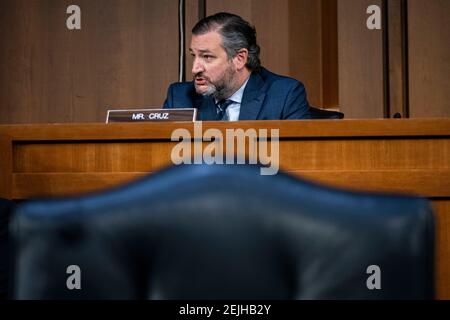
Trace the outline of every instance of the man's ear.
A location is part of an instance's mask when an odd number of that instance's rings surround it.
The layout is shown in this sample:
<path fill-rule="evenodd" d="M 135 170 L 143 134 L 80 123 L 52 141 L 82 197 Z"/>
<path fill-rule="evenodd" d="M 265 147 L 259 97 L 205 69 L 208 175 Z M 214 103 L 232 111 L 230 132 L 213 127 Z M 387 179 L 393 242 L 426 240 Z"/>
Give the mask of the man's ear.
<path fill-rule="evenodd" d="M 239 71 L 243 69 L 247 63 L 248 61 L 248 50 L 245 48 L 241 48 L 237 53 L 235 57 L 233 58 L 235 63 L 236 69 Z"/>

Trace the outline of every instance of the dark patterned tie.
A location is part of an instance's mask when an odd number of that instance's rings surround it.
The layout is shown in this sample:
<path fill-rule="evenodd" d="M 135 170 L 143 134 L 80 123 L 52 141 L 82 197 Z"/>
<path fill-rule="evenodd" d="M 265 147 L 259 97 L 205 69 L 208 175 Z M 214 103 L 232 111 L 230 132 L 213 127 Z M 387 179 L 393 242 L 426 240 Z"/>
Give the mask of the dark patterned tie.
<path fill-rule="evenodd" d="M 223 118 L 227 117 L 226 116 L 226 110 L 229 105 L 233 103 L 233 102 L 234 101 L 226 99 L 228 100 L 223 100 L 219 101 L 216 105 L 217 107 L 217 116 L 216 120 L 227 120 Z"/>

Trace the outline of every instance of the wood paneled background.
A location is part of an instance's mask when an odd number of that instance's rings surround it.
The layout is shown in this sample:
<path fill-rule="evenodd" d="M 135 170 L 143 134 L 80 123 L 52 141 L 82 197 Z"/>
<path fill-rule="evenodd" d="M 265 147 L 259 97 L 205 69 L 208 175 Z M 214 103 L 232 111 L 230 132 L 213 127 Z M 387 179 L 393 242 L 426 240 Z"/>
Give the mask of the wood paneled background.
<path fill-rule="evenodd" d="M 358 118 L 383 118 L 384 114 L 383 67 L 383 43 L 381 30 L 369 30 L 366 26 L 367 15 L 366 8 L 372 4 L 381 6 L 381 0 L 340 0 L 338 3 L 338 9 L 339 77 L 339 95 L 340 109 L 345 113 L 347 117 Z"/>
<path fill-rule="evenodd" d="M 320 107 L 341 109 L 348 118 L 378 118 L 391 116 L 398 111 L 402 116 L 421 117 L 450 117 L 450 44 L 450 0 L 243 0 L 239 1 L 219 0 L 185 0 L 186 49 L 190 41 L 190 30 L 199 17 L 199 7 L 204 2 L 206 14 L 225 11 L 237 13 L 257 27 L 263 65 L 275 72 L 297 78 L 305 84 L 310 104 Z M 178 80 L 178 0 L 1 0 L 0 5 L 0 123 L 104 122 L 108 108 L 132 108 L 159 107 L 163 103 L 168 85 Z M 367 5 L 379 4 L 386 23 L 381 31 L 366 29 Z M 82 30 L 67 30 L 66 25 L 66 7 L 75 3 L 81 7 Z M 191 79 L 191 58 L 186 54 L 186 78 Z"/>
<path fill-rule="evenodd" d="M 29 122 L 74 122 L 105 121 L 107 108 L 130 108 L 160 106 L 169 83 L 177 80 L 178 68 L 178 1 L 123 0 L 1 0 L 0 5 L 0 61 L 1 65 L 0 84 L 0 123 Z M 81 7 L 81 30 L 67 30 L 66 25 L 66 8 L 73 3 Z"/>
<path fill-rule="evenodd" d="M 431 1 L 413 0 L 408 0 L 408 22 L 409 30 L 408 34 L 409 76 L 409 110 L 411 117 L 446 117 L 450 116 L 450 1 L 446 0 L 435 0 Z"/>

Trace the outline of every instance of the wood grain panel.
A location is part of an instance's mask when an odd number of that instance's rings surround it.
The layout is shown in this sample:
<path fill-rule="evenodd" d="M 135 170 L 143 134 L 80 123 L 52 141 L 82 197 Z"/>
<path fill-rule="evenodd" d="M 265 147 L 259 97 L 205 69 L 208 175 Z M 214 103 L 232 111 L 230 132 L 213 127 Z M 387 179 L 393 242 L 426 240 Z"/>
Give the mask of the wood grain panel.
<path fill-rule="evenodd" d="M 450 117 L 450 47 L 449 43 L 450 35 L 450 26 L 449 22 L 450 10 L 450 1 L 446 0 L 431 0 L 427 1 L 415 0 L 408 0 L 408 17 L 409 93 L 409 108 L 411 117 Z"/>
<path fill-rule="evenodd" d="M 41 101 L 45 106 L 49 105 L 46 99 L 47 83 L 47 73 L 40 67 L 47 62 L 48 40 L 39 30 L 45 28 L 41 23 L 49 18 L 45 15 L 42 21 L 37 17 L 48 10 L 42 1 L 0 1 L 0 61 L 2 68 L 0 74 L 0 123 L 13 123 L 19 119 L 23 122 L 31 122 L 38 119 L 40 112 L 37 103 Z"/>
<path fill-rule="evenodd" d="M 338 34 L 337 30 L 338 26 L 337 17 L 337 0 L 322 0 L 322 15 L 321 19 L 322 35 L 321 44 L 322 64 L 322 90 L 321 94 L 322 98 L 322 103 L 320 106 L 324 108 L 328 108 L 339 109 L 338 58 Z"/>
<path fill-rule="evenodd" d="M 366 12 L 367 7 L 371 5 L 377 5 L 381 7 L 382 0 L 339 0 L 337 4 L 338 6 L 338 42 L 339 64 L 339 100 L 340 110 L 345 113 L 346 118 L 383 118 L 384 114 L 383 66 L 383 53 L 382 30 L 369 30 L 366 26 L 366 21 L 369 16 Z"/>
<path fill-rule="evenodd" d="M 81 30 L 70 31 L 66 27 L 66 9 L 72 2 L 65 0 L 61 1 L 43 0 L 38 1 L 16 0 L 5 0 L 0 2 L 0 61 L 5 67 L 0 76 L 0 123 L 71 122 L 105 121 L 107 109 L 116 108 L 127 109 L 149 107 L 160 107 L 163 103 L 168 85 L 177 80 L 178 50 L 177 1 L 119 0 L 80 0 L 76 2 L 81 8 Z"/>
<path fill-rule="evenodd" d="M 450 139 L 416 139 L 412 140 L 396 139 L 355 139 L 349 138 L 336 140 L 332 139 L 310 140 L 299 140 L 280 141 L 280 153 L 281 165 L 286 165 L 289 169 L 306 170 L 394 170 L 405 169 L 409 170 L 420 169 L 450 169 L 450 164 L 448 160 L 450 156 Z"/>
<path fill-rule="evenodd" d="M 134 142 L 121 143 L 113 142 L 99 144 L 94 142 L 86 143 L 57 143 L 21 144 L 15 145 L 14 152 L 14 172 L 20 173 L 33 172 L 39 173 L 48 172 L 133 172 L 135 171 L 142 172 L 154 170 L 164 164 L 170 163 L 170 153 L 176 142 Z"/>
<path fill-rule="evenodd" d="M 290 75 L 295 77 L 302 81 L 306 87 L 309 103 L 314 106 L 320 107 L 324 107 L 323 94 L 323 81 L 325 81 L 322 71 L 323 66 L 322 61 L 322 22 L 321 1 L 301 0 L 290 1 L 289 6 L 289 27 L 288 31 L 289 37 L 289 49 Z"/>
<path fill-rule="evenodd" d="M 330 186 L 348 189 L 356 191 L 376 191 L 392 193 L 407 194 L 428 197 L 444 197 L 448 195 L 450 191 L 450 170 L 356 170 L 340 171 L 318 170 L 311 171 L 297 170 L 296 171 L 286 170 L 290 173 L 316 181 Z"/>
<path fill-rule="evenodd" d="M 288 76 L 292 76 L 302 81 L 308 75 L 303 75 L 295 72 L 292 68 L 290 56 L 292 55 L 292 47 L 291 36 L 293 32 L 291 28 L 291 19 L 290 2 L 287 0 L 280 0 L 276 1 L 268 0 L 254 0 L 252 3 L 252 22 L 256 27 L 258 39 L 261 49 L 261 60 L 264 66 L 276 73 Z"/>
<path fill-rule="evenodd" d="M 206 0 L 206 16 L 212 15 L 219 12 L 228 12 L 236 14 L 240 16 L 244 19 L 252 23 L 253 14 L 252 13 L 252 8 L 255 0 L 228 1 L 230 0 Z"/>
<path fill-rule="evenodd" d="M 87 193 L 101 190 L 105 190 L 120 186 L 150 172 L 116 173 L 88 173 L 49 173 L 13 174 L 13 199 L 28 199 L 40 197 L 45 197 L 51 194 L 57 194 L 61 196 L 75 195 L 83 193 Z M 39 191 L 32 186 L 40 185 Z"/>
<path fill-rule="evenodd" d="M 303 170 L 385 170 L 406 169 L 410 170 L 421 169 L 433 170 L 438 169 L 450 169 L 450 139 L 415 139 L 414 143 L 401 139 L 375 139 L 365 140 L 359 139 L 331 140 L 285 140 L 281 138 L 279 150 L 281 165 L 290 169 Z M 147 171 L 170 161 L 170 153 L 176 142 L 137 142 L 130 141 L 126 142 L 111 142 L 99 144 L 94 142 L 74 143 L 22 143 L 14 145 L 14 172 L 80 172 Z M 105 163 L 106 159 L 113 162 Z"/>
<path fill-rule="evenodd" d="M 7 136 L 0 133 L 0 180 L 1 178 L 0 187 L 0 198 L 11 199 L 12 193 L 12 180 L 13 164 L 12 143 L 11 138 Z"/>
<path fill-rule="evenodd" d="M 15 142 L 48 140 L 52 141 L 73 140 L 87 141 L 92 140 L 110 141 L 115 140 L 121 140 L 170 139 L 171 133 L 178 128 L 184 128 L 192 134 L 196 125 L 204 131 L 214 127 L 223 131 L 229 128 L 242 129 L 264 129 L 268 130 L 279 129 L 280 138 L 293 138 L 302 139 L 315 137 L 320 138 L 328 137 L 333 139 L 346 137 L 354 139 L 365 137 L 436 137 L 441 138 L 450 136 L 450 119 L 444 118 L 440 119 L 377 119 L 355 120 L 298 120 L 282 121 L 278 120 L 260 121 L 216 122 L 205 122 L 139 123 L 139 125 L 127 123 L 120 123 L 106 124 L 102 123 L 66 124 L 39 124 L 17 125 L 0 125 L 0 134 L 9 135 Z"/>
<path fill-rule="evenodd" d="M 185 46 L 185 59 L 186 63 L 185 65 L 186 71 L 185 73 L 186 77 L 186 81 L 192 81 L 192 73 L 193 59 L 189 51 L 192 34 L 192 29 L 199 20 L 199 0 L 185 0 L 185 37 L 186 41 Z"/>
<path fill-rule="evenodd" d="M 407 93 L 406 88 L 407 84 L 406 73 L 406 54 L 404 46 L 403 24 L 407 22 L 404 20 L 403 13 L 404 9 L 402 4 L 403 0 L 391 0 L 387 1 L 388 11 L 388 43 L 389 93 L 389 117 L 393 117 L 394 114 L 398 113 L 403 117 L 407 117 L 409 114 L 407 107 Z"/>

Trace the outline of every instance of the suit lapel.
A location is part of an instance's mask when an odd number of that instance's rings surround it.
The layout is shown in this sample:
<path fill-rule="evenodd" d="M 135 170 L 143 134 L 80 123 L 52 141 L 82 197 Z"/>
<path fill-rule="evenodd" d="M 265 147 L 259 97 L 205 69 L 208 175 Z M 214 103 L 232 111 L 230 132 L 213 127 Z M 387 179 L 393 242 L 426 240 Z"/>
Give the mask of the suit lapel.
<path fill-rule="evenodd" d="M 195 107 L 198 108 L 198 120 L 205 121 L 216 120 L 217 115 L 216 111 L 216 107 L 214 101 L 212 97 L 204 97 L 198 94 L 195 100 Z"/>
<path fill-rule="evenodd" d="M 240 112 L 239 116 L 239 120 L 256 120 L 260 111 L 265 97 L 265 93 L 262 89 L 264 82 L 259 73 L 252 73 L 246 87 L 245 88 L 241 104 Z"/>

